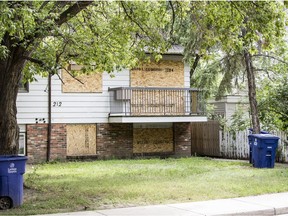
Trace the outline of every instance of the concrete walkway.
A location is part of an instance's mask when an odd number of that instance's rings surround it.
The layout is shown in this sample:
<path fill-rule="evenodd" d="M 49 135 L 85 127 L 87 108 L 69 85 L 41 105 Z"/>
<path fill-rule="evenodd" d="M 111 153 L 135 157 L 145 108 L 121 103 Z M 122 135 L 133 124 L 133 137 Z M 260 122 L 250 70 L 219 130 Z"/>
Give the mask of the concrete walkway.
<path fill-rule="evenodd" d="M 189 216 L 212 215 L 266 215 L 281 215 L 288 214 L 288 192 L 286 193 L 281 193 L 247 197 L 226 199 L 215 200 L 196 202 L 183 203 L 177 204 L 155 205 L 138 207 L 122 208 L 102 210 L 92 211 L 87 211 L 68 213 L 51 214 L 48 216 L 71 216 L 69 215 L 78 216 L 139 216 L 166 216 L 164 215 L 173 216 Z"/>

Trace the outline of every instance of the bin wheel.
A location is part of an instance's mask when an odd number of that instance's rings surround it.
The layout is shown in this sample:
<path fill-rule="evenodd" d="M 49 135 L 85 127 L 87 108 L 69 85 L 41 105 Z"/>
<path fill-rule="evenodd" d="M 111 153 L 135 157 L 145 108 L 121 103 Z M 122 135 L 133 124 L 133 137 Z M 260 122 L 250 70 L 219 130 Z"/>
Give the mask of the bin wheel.
<path fill-rule="evenodd" d="M 12 207 L 12 200 L 8 197 L 0 197 L 0 210 L 4 210 L 8 209 Z"/>

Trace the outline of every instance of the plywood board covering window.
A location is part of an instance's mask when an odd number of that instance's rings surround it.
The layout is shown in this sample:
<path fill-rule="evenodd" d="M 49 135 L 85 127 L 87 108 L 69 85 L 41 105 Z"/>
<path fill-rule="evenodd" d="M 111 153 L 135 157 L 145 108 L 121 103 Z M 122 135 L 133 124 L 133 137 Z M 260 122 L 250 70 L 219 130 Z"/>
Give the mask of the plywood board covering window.
<path fill-rule="evenodd" d="M 70 124 L 68 125 L 67 126 L 67 156 L 81 156 L 96 155 L 96 125 L 94 124 Z"/>
<path fill-rule="evenodd" d="M 169 152 L 173 152 L 173 129 L 171 128 L 133 128 L 133 153 L 154 153 Z"/>
<path fill-rule="evenodd" d="M 73 78 L 67 71 L 63 70 L 62 71 L 62 79 L 64 83 L 62 85 L 62 91 L 65 93 L 93 93 L 102 92 L 102 73 L 99 72 L 90 74 L 89 75 L 85 74 L 81 74 L 75 77 L 78 79 Z M 80 80 L 81 82 L 77 81 Z"/>
<path fill-rule="evenodd" d="M 184 87 L 184 66 L 183 62 L 179 61 L 171 61 L 165 60 L 158 62 L 154 62 L 142 64 L 135 68 L 130 71 L 131 87 Z"/>

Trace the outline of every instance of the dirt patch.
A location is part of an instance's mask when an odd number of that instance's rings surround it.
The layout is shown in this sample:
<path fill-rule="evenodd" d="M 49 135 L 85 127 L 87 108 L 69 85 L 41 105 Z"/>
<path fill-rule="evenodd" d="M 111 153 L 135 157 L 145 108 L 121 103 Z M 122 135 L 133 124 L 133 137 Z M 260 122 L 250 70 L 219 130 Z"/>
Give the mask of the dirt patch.
<path fill-rule="evenodd" d="M 36 200 L 37 198 L 37 197 L 41 196 L 41 192 L 34 189 L 28 188 L 24 186 L 24 202 L 27 202 L 32 200 Z"/>

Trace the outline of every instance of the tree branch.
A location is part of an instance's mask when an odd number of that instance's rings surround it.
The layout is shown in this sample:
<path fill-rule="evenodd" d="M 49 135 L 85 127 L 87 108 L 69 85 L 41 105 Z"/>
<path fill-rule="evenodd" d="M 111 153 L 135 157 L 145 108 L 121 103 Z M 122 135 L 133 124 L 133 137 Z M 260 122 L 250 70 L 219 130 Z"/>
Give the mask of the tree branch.
<path fill-rule="evenodd" d="M 270 58 L 276 60 L 280 62 L 288 65 L 288 62 L 285 61 L 274 56 L 263 54 L 254 54 L 256 55 L 252 55 L 252 57 L 263 57 Z"/>
<path fill-rule="evenodd" d="M 63 69 L 73 78 L 79 82 L 84 85 L 84 83 L 80 80 L 77 78 L 72 74 L 64 67 L 61 67 L 61 69 Z"/>
<path fill-rule="evenodd" d="M 56 74 L 63 85 L 64 84 L 65 84 L 63 80 L 57 72 Z M 63 69 L 63 67 L 59 68 L 62 69 Z"/>
<path fill-rule="evenodd" d="M 169 4 L 172 10 L 172 21 L 170 35 L 173 35 L 174 28 L 175 18 L 175 12 L 174 7 L 172 1 L 169 1 Z"/>
<path fill-rule="evenodd" d="M 51 67 L 47 66 L 44 61 L 37 59 L 27 56 L 23 56 L 23 58 L 33 63 L 37 64 L 45 70 L 47 70 L 48 73 L 54 75 L 55 73 L 56 72 L 52 70 Z"/>
<path fill-rule="evenodd" d="M 38 11 L 39 12 L 50 2 L 46 0 L 44 0 L 40 7 Z"/>
<path fill-rule="evenodd" d="M 77 15 L 77 14 L 88 6 L 94 2 L 92 1 L 78 1 L 70 7 L 62 13 L 61 13 L 59 18 L 55 20 L 54 21 L 57 26 L 61 26 L 63 23 L 67 22 L 72 18 Z M 39 27 L 35 29 L 34 34 L 31 34 L 26 37 L 21 41 L 19 43 L 27 42 L 27 47 L 33 43 L 36 39 L 41 39 L 48 35 L 45 35 L 42 33 L 46 31 L 39 31 L 40 27 Z M 42 20 L 42 23 L 43 21 L 52 18 L 49 16 Z M 49 31 L 50 30 L 51 32 L 52 28 L 51 26 L 50 26 L 45 30 Z M 68 4 L 68 1 L 63 1 L 64 6 L 65 5 Z M 58 2 L 56 2 L 55 5 L 57 4 L 61 4 Z"/>
<path fill-rule="evenodd" d="M 81 11 L 93 3 L 93 1 L 79 1 L 77 2 L 66 10 L 61 14 L 60 15 L 59 19 L 55 20 L 56 25 L 60 26 L 64 23 L 71 19 L 71 18 L 75 16 Z"/>
<path fill-rule="evenodd" d="M 45 67 L 45 63 L 42 61 L 38 59 L 33 58 L 28 56 L 23 56 L 23 58 L 33 63 L 35 63 L 42 67 Z"/>
<path fill-rule="evenodd" d="M 154 41 L 153 38 L 150 37 L 148 32 L 141 26 L 141 24 L 136 21 L 128 12 L 126 6 L 125 6 L 123 1 L 120 2 L 123 9 L 128 18 L 140 28 L 151 41 Z"/>
<path fill-rule="evenodd" d="M 269 70 L 268 69 L 256 68 L 252 69 L 256 72 L 261 71 L 265 72 L 267 75 L 268 79 L 272 80 L 270 81 L 274 81 L 276 80 L 270 77 Z M 270 71 L 270 72 L 274 72 L 272 71 Z"/>
<path fill-rule="evenodd" d="M 202 57 L 198 54 L 196 54 L 196 56 L 192 66 L 190 70 L 190 80 L 191 80 L 194 73 L 196 69 L 196 67 L 197 67 L 200 60 L 200 57 Z"/>

